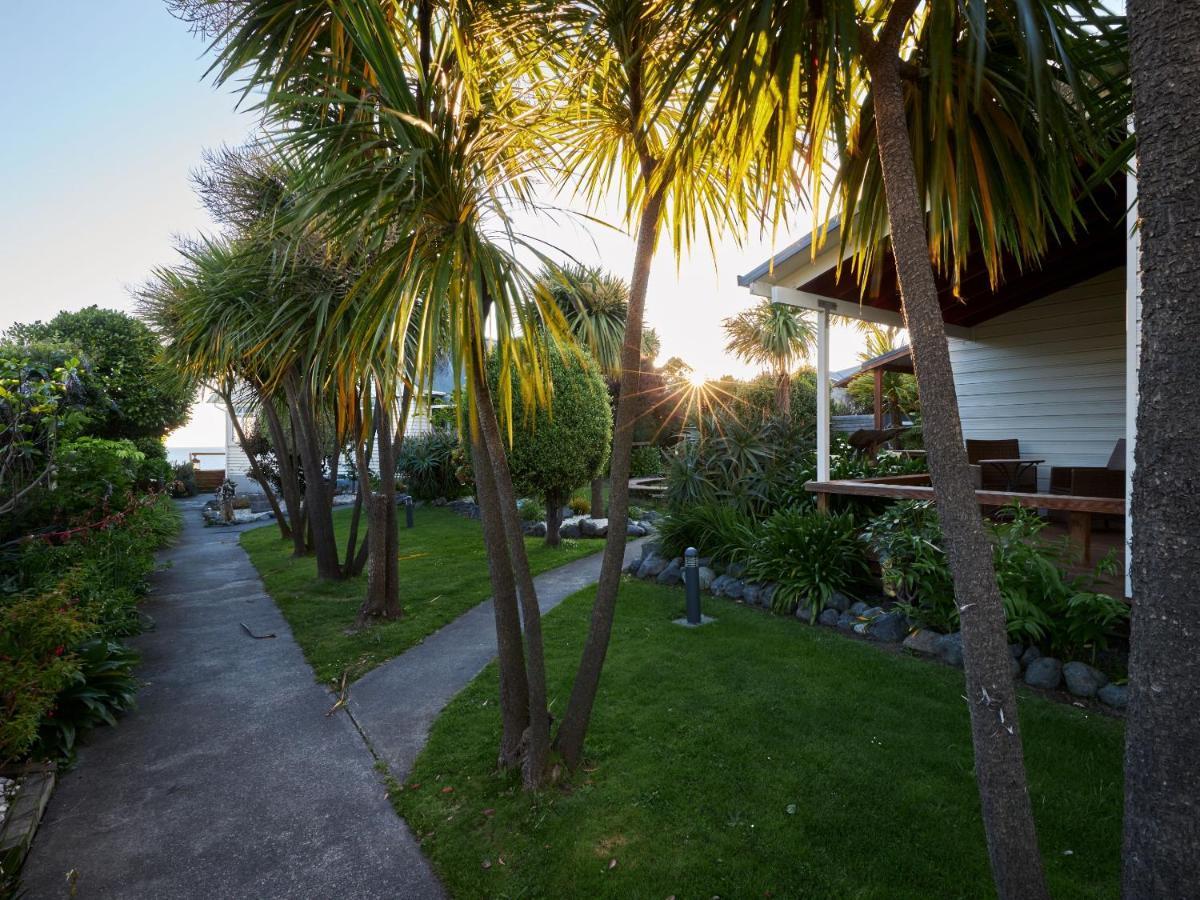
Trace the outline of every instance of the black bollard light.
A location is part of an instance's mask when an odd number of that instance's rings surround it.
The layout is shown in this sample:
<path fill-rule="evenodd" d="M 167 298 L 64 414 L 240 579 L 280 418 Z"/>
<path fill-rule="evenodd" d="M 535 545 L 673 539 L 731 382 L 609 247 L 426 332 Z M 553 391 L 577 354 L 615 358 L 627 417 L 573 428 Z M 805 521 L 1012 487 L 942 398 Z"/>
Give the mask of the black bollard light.
<path fill-rule="evenodd" d="M 687 624 L 694 626 L 701 624 L 702 618 L 701 614 L 698 557 L 698 553 L 695 547 L 689 547 L 685 550 L 684 577 L 686 600 L 686 614 Z"/>
<path fill-rule="evenodd" d="M 410 529 L 414 527 L 414 503 L 413 499 L 410 495 L 405 501 L 406 528 Z"/>

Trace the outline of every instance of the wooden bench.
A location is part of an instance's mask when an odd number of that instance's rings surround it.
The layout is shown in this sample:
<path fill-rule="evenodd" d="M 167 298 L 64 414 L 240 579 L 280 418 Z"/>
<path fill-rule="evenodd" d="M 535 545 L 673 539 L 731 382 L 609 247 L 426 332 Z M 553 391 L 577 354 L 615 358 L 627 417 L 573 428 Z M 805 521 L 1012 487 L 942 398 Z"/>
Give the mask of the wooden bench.
<path fill-rule="evenodd" d="M 1118 498 L 1092 497 L 1043 493 L 1024 493 L 976 489 L 975 494 L 980 506 L 1002 507 L 1015 502 L 1024 508 L 1063 510 L 1069 514 L 1069 534 L 1071 542 L 1080 552 L 1084 563 L 1091 563 L 1091 535 L 1093 514 L 1125 516 L 1125 500 Z M 829 495 L 876 497 L 903 500 L 935 500 L 935 494 L 928 474 L 880 477 L 870 480 L 837 480 L 825 482 L 810 481 L 805 484 L 805 489 L 817 495 L 818 510 L 827 511 Z"/>

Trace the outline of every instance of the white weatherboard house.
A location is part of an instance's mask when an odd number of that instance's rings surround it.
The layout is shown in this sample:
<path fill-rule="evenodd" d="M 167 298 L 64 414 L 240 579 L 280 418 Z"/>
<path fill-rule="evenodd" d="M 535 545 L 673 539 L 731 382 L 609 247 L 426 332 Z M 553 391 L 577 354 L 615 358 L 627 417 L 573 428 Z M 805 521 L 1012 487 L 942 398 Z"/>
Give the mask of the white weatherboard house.
<path fill-rule="evenodd" d="M 1049 250 L 1040 267 L 1022 270 L 1014 260 L 1005 264 L 1005 282 L 993 291 L 980 258 L 969 261 L 957 298 L 947 282 L 939 285 L 965 439 L 1018 439 L 1021 457 L 1040 458 L 1036 498 L 1048 498 L 1052 467 L 1106 467 L 1120 439 L 1125 439 L 1125 497 L 1106 505 L 1075 498 L 1082 527 L 1090 528 L 1091 513 L 1114 512 L 1125 516 L 1125 537 L 1133 533 L 1127 512 L 1134 451 L 1140 311 L 1136 273 L 1138 240 L 1130 227 L 1136 215 L 1125 199 L 1135 197 L 1136 181 L 1117 180 L 1084 209 L 1084 227 Z M 894 483 L 887 492 L 829 479 L 829 317 L 835 315 L 893 325 L 903 325 L 893 260 L 889 256 L 880 276 L 862 297 L 848 265 L 837 271 L 841 255 L 836 224 L 814 254 L 811 234 L 738 279 L 754 294 L 817 313 L 818 469 L 817 493 L 881 496 L 918 496 L 923 489 Z M 1023 505 L 1071 510 L 1075 507 L 1049 499 L 1025 499 Z M 981 499 L 1003 500 L 999 494 Z"/>

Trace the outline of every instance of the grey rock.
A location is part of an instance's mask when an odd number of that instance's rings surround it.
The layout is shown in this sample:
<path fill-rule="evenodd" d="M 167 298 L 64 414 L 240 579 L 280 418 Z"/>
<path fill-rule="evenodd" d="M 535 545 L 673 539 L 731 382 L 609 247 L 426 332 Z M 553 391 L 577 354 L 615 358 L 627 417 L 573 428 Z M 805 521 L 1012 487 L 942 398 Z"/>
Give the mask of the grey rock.
<path fill-rule="evenodd" d="M 779 585 L 772 581 L 770 584 L 763 584 L 762 591 L 758 597 L 759 601 L 768 609 L 773 609 L 775 605 L 775 592 L 779 590 Z"/>
<path fill-rule="evenodd" d="M 661 544 L 657 541 L 647 541 L 641 545 L 641 558 L 644 559 L 651 555 L 661 555 Z"/>
<path fill-rule="evenodd" d="M 836 624 L 840 630 L 851 631 L 856 621 L 854 616 L 847 612 L 839 615 Z"/>
<path fill-rule="evenodd" d="M 856 601 L 848 608 L 848 612 L 852 615 L 857 616 L 863 615 L 870 607 L 864 602 L 860 601 Z"/>
<path fill-rule="evenodd" d="M 742 598 L 746 604 L 756 606 L 761 605 L 760 601 L 761 589 L 757 584 L 750 583 L 745 585 L 743 592 Z"/>
<path fill-rule="evenodd" d="M 560 537 L 566 539 L 579 539 L 582 535 L 580 525 L 576 522 L 569 522 L 560 525 Z"/>
<path fill-rule="evenodd" d="M 1025 671 L 1024 680 L 1028 686 L 1051 690 L 1058 688 L 1062 678 L 1063 667 L 1060 661 L 1052 657 L 1039 657 L 1029 663 Z"/>
<path fill-rule="evenodd" d="M 937 649 L 939 658 L 944 662 L 950 665 L 961 668 L 963 664 L 963 654 L 961 633 L 955 632 L 941 636 L 938 640 Z"/>
<path fill-rule="evenodd" d="M 1035 660 L 1043 655 L 1036 645 L 1030 645 L 1023 653 L 1020 660 L 1023 667 L 1027 667 Z"/>
<path fill-rule="evenodd" d="M 647 532 L 646 528 L 639 522 L 633 521 L 632 520 L 627 523 L 627 536 L 638 537 L 644 536 Z"/>
<path fill-rule="evenodd" d="M 868 636 L 880 641 L 894 643 L 903 641 L 908 633 L 908 624 L 906 616 L 898 611 L 891 611 L 876 617 L 869 622 L 866 629 Z"/>
<path fill-rule="evenodd" d="M 599 538 L 606 537 L 608 532 L 608 518 L 602 518 L 598 519 L 584 518 L 579 523 L 582 536 L 592 538 Z"/>
<path fill-rule="evenodd" d="M 1021 643 L 1010 643 L 1008 648 L 1013 659 L 1019 660 L 1023 654 L 1025 649 Z"/>
<path fill-rule="evenodd" d="M 1100 701 L 1109 706 L 1118 709 L 1123 709 L 1127 706 L 1128 698 L 1128 689 L 1127 685 L 1120 685 L 1112 683 L 1107 683 L 1097 691 L 1097 696 Z"/>
<path fill-rule="evenodd" d="M 544 537 L 547 533 L 547 524 L 543 520 L 537 522 L 527 523 L 524 528 L 524 533 L 529 536 L 534 537 Z"/>
<path fill-rule="evenodd" d="M 730 577 L 724 589 L 724 596 L 734 600 L 743 598 L 745 588 L 745 583 L 735 577 Z"/>
<path fill-rule="evenodd" d="M 700 567 L 707 567 L 711 568 L 713 562 L 711 557 L 699 557 L 696 564 Z"/>
<path fill-rule="evenodd" d="M 829 627 L 836 627 L 840 615 L 839 611 L 832 607 L 826 607 L 819 616 L 818 620 L 819 624 Z"/>
<path fill-rule="evenodd" d="M 663 585 L 674 585 L 679 583 L 682 579 L 682 559 L 677 557 L 669 562 L 667 566 L 656 576 L 656 583 Z"/>
<path fill-rule="evenodd" d="M 1022 669 L 1019 659 L 1010 656 L 1010 671 L 1011 677 L 1015 679 L 1020 677 Z"/>
<path fill-rule="evenodd" d="M 1082 662 L 1074 661 L 1066 663 L 1063 667 L 1063 676 L 1068 690 L 1075 696 L 1089 698 L 1096 696 L 1097 692 L 1108 682 L 1108 678 L 1100 671 Z"/>
<path fill-rule="evenodd" d="M 636 576 L 641 579 L 646 579 L 655 577 L 668 567 L 670 561 L 654 553 L 643 559 Z"/>
<path fill-rule="evenodd" d="M 645 510 L 643 513 L 643 519 L 652 523 L 655 523 L 659 521 L 663 518 L 662 514 L 655 510 Z"/>
<path fill-rule="evenodd" d="M 840 592 L 835 592 L 829 597 L 828 606 L 839 613 L 844 612 L 849 610 L 852 600 Z"/>
<path fill-rule="evenodd" d="M 938 642 L 942 635 L 928 630 L 917 630 L 903 639 L 903 646 L 916 654 L 933 657 L 938 655 Z"/>
<path fill-rule="evenodd" d="M 725 587 L 732 580 L 729 575 L 722 574 L 714 578 L 710 586 L 711 592 L 716 596 L 723 596 Z"/>
<path fill-rule="evenodd" d="M 746 567 L 744 563 L 731 563 L 727 570 L 730 575 L 736 578 L 740 578 L 742 574 L 744 574 Z"/>
<path fill-rule="evenodd" d="M 881 607 L 876 606 L 870 607 L 859 614 L 861 618 L 870 620 L 882 615 L 884 611 Z"/>
<path fill-rule="evenodd" d="M 856 621 L 852 626 L 852 630 L 855 634 L 866 636 L 869 623 L 864 621 Z"/>
<path fill-rule="evenodd" d="M 700 566 L 698 569 L 698 579 L 701 590 L 705 590 L 709 589 L 713 583 L 716 576 L 712 569 L 706 566 Z"/>

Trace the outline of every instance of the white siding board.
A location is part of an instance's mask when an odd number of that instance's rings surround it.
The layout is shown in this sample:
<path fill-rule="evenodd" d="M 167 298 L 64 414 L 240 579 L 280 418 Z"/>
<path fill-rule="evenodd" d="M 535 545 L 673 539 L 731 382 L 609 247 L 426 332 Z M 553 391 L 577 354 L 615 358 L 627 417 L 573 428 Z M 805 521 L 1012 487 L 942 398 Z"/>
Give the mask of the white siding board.
<path fill-rule="evenodd" d="M 1046 489 L 1052 465 L 1105 465 L 1117 440 L 1125 435 L 1125 270 L 1122 266 L 1066 290 L 1053 294 L 973 328 L 970 339 L 950 339 L 950 349 L 965 438 L 1018 438 L 1023 456 L 1046 459 L 1038 473 L 1042 488 Z"/>

